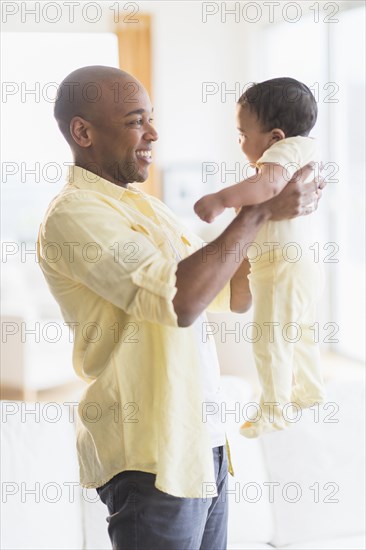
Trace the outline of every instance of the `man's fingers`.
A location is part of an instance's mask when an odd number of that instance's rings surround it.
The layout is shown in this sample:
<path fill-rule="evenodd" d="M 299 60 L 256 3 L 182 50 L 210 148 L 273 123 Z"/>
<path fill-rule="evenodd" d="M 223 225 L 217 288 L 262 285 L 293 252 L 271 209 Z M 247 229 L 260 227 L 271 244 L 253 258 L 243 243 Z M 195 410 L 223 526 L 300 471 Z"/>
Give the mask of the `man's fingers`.
<path fill-rule="evenodd" d="M 316 166 L 314 162 L 311 162 L 296 172 L 291 180 L 298 182 L 298 181 L 305 182 L 308 178 L 311 173 L 314 172 Z M 327 184 L 326 180 L 321 175 L 317 175 L 309 184 L 311 187 L 312 185 L 314 190 L 320 189 L 324 189 Z"/>
<path fill-rule="evenodd" d="M 319 190 L 316 183 L 314 183 L 314 179 L 313 181 L 303 185 L 301 192 L 301 203 L 306 204 L 312 201 L 317 199 Z"/>
<path fill-rule="evenodd" d="M 322 177 L 318 177 L 308 184 L 305 184 L 302 189 L 301 198 L 301 202 L 303 205 L 314 204 L 315 206 L 314 210 L 316 210 L 319 201 L 322 195 L 322 190 L 326 186 L 326 182 Z"/>
<path fill-rule="evenodd" d="M 309 163 L 296 172 L 297 177 L 296 180 L 299 177 L 301 181 L 305 181 L 309 176 L 315 169 L 315 162 L 311 162 Z"/>
<path fill-rule="evenodd" d="M 311 172 L 315 170 L 315 162 L 310 162 L 302 168 L 302 171 L 306 173 L 306 176 L 308 176 Z"/>
<path fill-rule="evenodd" d="M 319 176 L 315 178 L 315 180 L 317 184 L 318 189 L 324 189 L 327 184 L 326 179 L 320 176 Z"/>
<path fill-rule="evenodd" d="M 317 202 L 314 203 L 303 207 L 301 213 L 303 215 L 308 215 L 314 212 L 317 208 Z"/>

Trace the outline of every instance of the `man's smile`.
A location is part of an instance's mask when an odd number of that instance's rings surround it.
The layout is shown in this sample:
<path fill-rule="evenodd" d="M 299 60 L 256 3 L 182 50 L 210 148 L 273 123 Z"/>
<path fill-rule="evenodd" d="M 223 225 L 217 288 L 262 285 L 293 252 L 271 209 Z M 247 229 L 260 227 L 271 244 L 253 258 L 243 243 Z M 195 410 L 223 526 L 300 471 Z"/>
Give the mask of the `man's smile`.
<path fill-rule="evenodd" d="M 151 149 L 138 149 L 140 150 L 136 150 L 136 155 L 139 160 L 143 160 L 145 162 L 149 164 L 152 162 L 152 153 Z"/>

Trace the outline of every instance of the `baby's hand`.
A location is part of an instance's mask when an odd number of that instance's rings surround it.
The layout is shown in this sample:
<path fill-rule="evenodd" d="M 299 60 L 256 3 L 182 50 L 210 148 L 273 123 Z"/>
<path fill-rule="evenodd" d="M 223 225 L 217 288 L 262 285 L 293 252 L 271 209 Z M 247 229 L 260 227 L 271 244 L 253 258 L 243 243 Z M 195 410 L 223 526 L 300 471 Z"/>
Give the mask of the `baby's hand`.
<path fill-rule="evenodd" d="M 214 193 L 206 195 L 197 201 L 194 206 L 194 210 L 197 215 L 204 221 L 209 223 L 213 222 L 215 218 L 225 210 L 225 206 L 223 205 L 218 193 Z"/>

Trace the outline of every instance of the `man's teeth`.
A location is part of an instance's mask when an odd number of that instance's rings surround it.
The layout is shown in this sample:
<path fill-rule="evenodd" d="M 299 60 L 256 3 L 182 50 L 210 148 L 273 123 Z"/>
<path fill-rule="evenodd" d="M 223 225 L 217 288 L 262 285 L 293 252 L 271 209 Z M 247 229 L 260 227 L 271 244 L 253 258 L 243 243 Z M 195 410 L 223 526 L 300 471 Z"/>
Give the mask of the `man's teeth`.
<path fill-rule="evenodd" d="M 151 158 L 151 151 L 149 150 L 138 150 L 137 152 L 136 150 L 136 155 L 142 157 Z"/>

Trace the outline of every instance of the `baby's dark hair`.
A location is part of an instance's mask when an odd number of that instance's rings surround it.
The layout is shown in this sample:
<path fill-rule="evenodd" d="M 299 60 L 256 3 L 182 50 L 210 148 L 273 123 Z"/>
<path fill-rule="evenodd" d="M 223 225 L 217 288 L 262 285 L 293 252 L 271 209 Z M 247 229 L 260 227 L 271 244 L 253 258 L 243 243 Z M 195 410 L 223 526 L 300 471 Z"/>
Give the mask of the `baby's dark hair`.
<path fill-rule="evenodd" d="M 269 80 L 253 85 L 246 90 L 238 100 L 238 104 L 244 107 L 249 107 L 250 111 L 256 114 L 264 132 L 276 128 L 282 129 L 286 137 L 303 136 L 307 136 L 316 123 L 318 110 L 316 101 L 310 89 L 304 84 L 294 79 L 286 77 L 282 77 Z"/>

